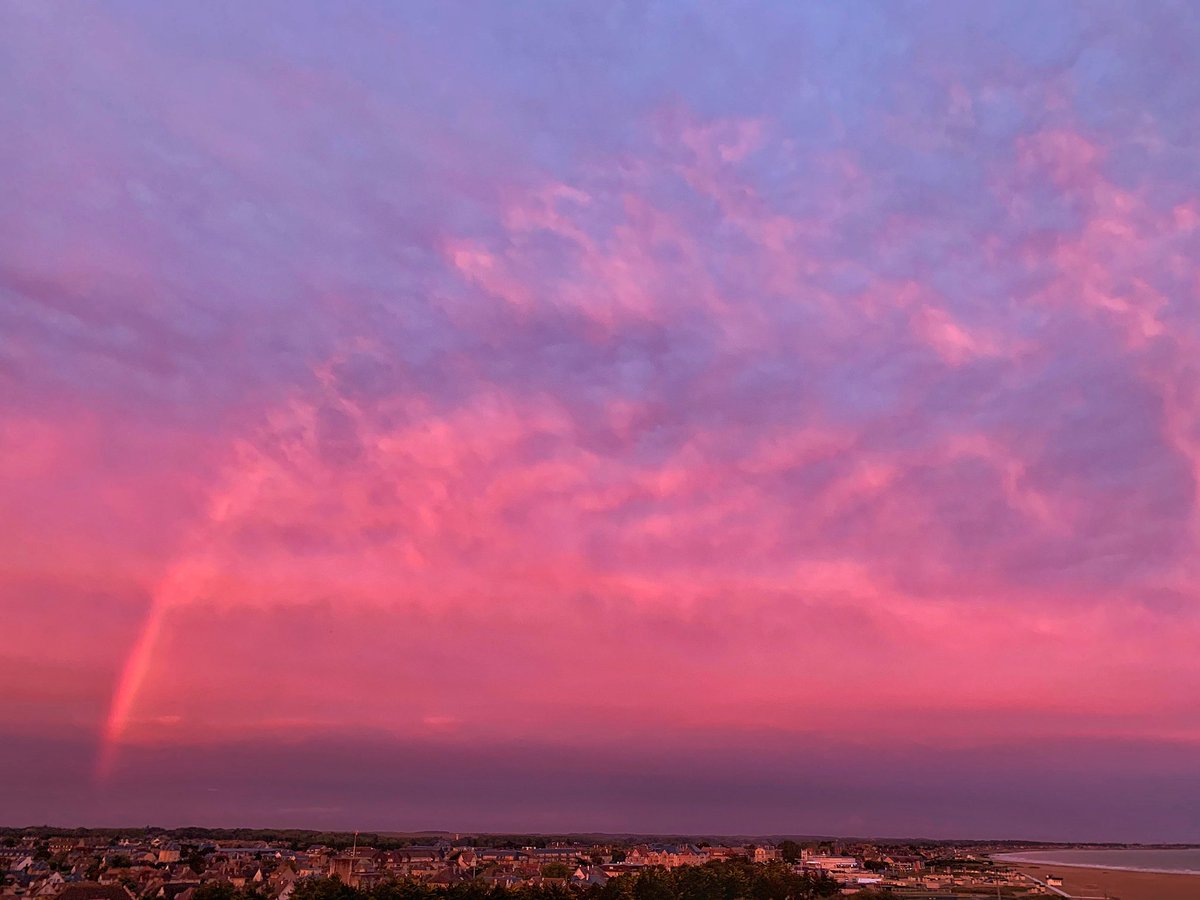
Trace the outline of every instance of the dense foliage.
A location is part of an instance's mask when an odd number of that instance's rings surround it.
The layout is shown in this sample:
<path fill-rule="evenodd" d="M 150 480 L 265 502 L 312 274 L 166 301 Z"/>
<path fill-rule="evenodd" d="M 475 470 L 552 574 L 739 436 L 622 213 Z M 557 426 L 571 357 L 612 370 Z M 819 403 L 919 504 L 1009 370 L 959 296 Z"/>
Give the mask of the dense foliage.
<path fill-rule="evenodd" d="M 656 867 L 610 879 L 607 884 L 569 887 L 559 883 L 511 888 L 491 886 L 480 880 L 462 882 L 450 885 L 431 885 L 412 882 L 389 882 L 368 890 L 356 890 L 335 879 L 313 879 L 298 884 L 293 900 L 434 900 L 441 897 L 450 900 L 585 900 L 745 900 L 805 900 L 838 895 L 839 888 L 836 882 L 824 875 L 797 874 L 781 863 L 756 864 L 741 860 L 728 860 L 668 870 Z M 213 897 L 202 900 L 239 900 Z"/>

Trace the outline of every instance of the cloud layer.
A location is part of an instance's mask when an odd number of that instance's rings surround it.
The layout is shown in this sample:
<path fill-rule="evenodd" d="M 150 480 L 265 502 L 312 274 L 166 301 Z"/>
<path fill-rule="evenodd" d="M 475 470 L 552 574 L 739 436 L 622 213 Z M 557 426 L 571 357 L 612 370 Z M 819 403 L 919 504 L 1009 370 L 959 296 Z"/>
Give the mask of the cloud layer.
<path fill-rule="evenodd" d="M 388 818 L 372 791 L 401 791 L 385 747 L 445 785 L 458 759 L 492 760 L 523 805 L 512 827 L 689 828 L 743 830 L 790 830 L 776 797 L 727 775 L 733 763 L 779 772 L 799 830 L 962 832 L 1105 838 L 1200 839 L 1178 796 L 1197 796 L 1185 768 L 1162 766 L 1200 742 L 1197 487 L 1200 464 L 1200 325 L 1195 264 L 1200 245 L 1198 16 L 1186 5 L 857 4 L 744 9 L 725 4 L 447 5 L 400 9 L 388 5 L 170 8 L 120 4 L 71 14 L 28 4 L 0 12 L 5 215 L 0 218 L 0 608 L 0 707 L 14 748 L 47 742 L 73 761 L 90 740 L 100 780 L 79 774 L 77 805 L 23 794 L 17 818 L 136 819 L 145 801 L 113 789 L 135 766 L 154 773 L 166 818 L 218 815 L 202 796 L 163 789 L 180 759 L 226 761 L 245 775 L 219 815 L 250 817 L 273 748 L 336 744 L 285 755 L 294 788 L 269 791 L 278 821 L 381 827 L 503 827 L 503 798 L 426 791 Z M 592 761 L 603 784 L 661 775 L 685 793 L 580 805 L 543 786 L 543 746 Z M 1149 798 L 1128 821 L 1095 813 L 1089 792 L 1115 773 Z M 359 778 L 304 787 L 356 745 L 369 761 Z M 889 784 L 933 785 L 949 769 L 957 791 L 924 809 Z M 1034 815 L 1010 786 L 1024 779 L 1055 801 Z M 817 771 L 832 771 L 824 799 L 805 812 Z"/>

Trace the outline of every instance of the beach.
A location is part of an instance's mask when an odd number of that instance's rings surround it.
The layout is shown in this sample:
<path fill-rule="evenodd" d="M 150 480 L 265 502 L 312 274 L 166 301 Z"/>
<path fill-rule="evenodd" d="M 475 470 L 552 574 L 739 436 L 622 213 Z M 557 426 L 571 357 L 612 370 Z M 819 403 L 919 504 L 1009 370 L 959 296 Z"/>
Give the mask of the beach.
<path fill-rule="evenodd" d="M 1078 868 L 1055 865 L 1039 865 L 1012 862 L 1012 868 L 1044 881 L 1048 874 L 1060 875 L 1065 880 L 1062 889 L 1073 897 L 1116 898 L 1120 900 L 1200 900 L 1200 875 L 1129 871 L 1116 869 Z"/>

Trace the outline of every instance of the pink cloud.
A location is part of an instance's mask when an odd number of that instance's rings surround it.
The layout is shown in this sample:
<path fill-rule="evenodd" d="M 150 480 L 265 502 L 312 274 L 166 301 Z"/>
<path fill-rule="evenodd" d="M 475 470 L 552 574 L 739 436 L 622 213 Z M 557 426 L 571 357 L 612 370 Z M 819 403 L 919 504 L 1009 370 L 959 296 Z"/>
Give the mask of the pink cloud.
<path fill-rule="evenodd" d="M 0 109 L 13 215 L 0 223 L 0 619 L 0 710 L 27 743 L 101 736 L 108 790 L 142 762 L 199 745 L 222 759 L 238 741 L 292 749 L 331 733 L 398 746 L 479 747 L 533 765 L 511 747 L 544 740 L 627 772 L 705 744 L 720 768 L 758 742 L 783 761 L 821 746 L 859 747 L 876 761 L 933 744 L 985 757 L 1019 738 L 1064 763 L 1094 745 L 1096 778 L 1129 741 L 1167 756 L 1197 741 L 1195 597 L 1200 428 L 1196 299 L 1197 199 L 1189 78 L 1163 69 L 1148 44 L 1177 31 L 1160 10 L 1134 35 L 1101 10 L 1080 23 L 1068 8 L 1032 32 L 994 10 L 954 17 L 808 8 L 605 16 L 565 6 L 529 22 L 447 11 L 277 18 L 251 9 L 244 28 L 116 6 L 68 23 L 43 8 L 2 13 L 16 92 Z"/>

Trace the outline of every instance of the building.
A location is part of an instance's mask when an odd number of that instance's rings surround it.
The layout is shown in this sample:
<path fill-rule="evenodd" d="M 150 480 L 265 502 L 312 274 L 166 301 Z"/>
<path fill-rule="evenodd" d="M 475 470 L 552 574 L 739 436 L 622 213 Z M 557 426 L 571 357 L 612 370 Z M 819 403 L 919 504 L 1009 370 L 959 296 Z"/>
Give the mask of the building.
<path fill-rule="evenodd" d="M 90 882 L 80 882 L 65 886 L 57 895 L 58 900 L 133 900 L 133 896 L 124 886 L 117 884 L 104 885 Z"/>

